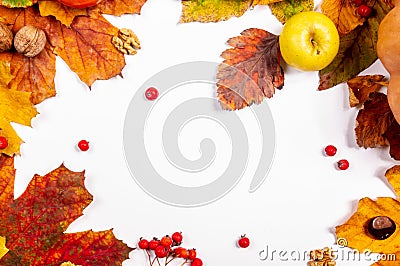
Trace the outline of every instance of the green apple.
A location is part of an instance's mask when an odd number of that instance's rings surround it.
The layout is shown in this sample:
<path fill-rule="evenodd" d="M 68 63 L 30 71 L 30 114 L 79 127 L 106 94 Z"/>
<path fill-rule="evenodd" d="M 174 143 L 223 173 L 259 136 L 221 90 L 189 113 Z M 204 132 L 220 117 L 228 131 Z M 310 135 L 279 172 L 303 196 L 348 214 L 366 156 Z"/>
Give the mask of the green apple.
<path fill-rule="evenodd" d="M 331 19 L 321 13 L 313 11 L 308 11 L 306 12 L 301 12 L 293 16 L 287 21 L 282 30 L 279 40 L 281 54 L 285 62 L 289 65 L 297 69 L 304 71 L 314 71 L 323 69 L 331 63 L 337 54 L 339 49 L 339 35 L 336 27 Z"/>

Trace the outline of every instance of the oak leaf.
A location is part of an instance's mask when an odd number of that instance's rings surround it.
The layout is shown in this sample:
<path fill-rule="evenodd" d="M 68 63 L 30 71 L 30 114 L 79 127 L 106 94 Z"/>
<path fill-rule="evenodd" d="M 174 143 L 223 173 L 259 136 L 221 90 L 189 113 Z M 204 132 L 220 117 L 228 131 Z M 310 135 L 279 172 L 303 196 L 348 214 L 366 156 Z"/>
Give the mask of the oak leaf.
<path fill-rule="evenodd" d="M 273 15 L 282 23 L 284 24 L 289 18 L 298 13 L 306 11 L 312 11 L 314 8 L 314 1 L 312 0 L 283 0 L 285 1 L 278 2 L 270 5 L 271 10 Z"/>
<path fill-rule="evenodd" d="M 265 97 L 271 98 L 275 92 L 275 89 L 282 89 L 284 82 L 284 75 L 283 70 L 280 64 L 281 57 L 280 56 L 278 36 L 261 29 L 251 28 L 242 32 L 240 36 L 229 39 L 228 44 L 233 47 L 223 52 L 221 56 L 225 59 L 219 67 L 217 75 L 218 97 L 223 108 L 229 110 L 241 109 L 254 103 L 260 104 Z"/>
<path fill-rule="evenodd" d="M 386 95 L 382 93 L 371 93 L 369 99 L 364 104 L 364 108 L 361 110 L 359 112 L 356 119 L 357 123 L 357 127 L 355 129 L 357 139 L 357 143 L 360 147 L 369 148 L 374 148 L 378 146 L 386 146 L 389 144 L 385 134 L 388 129 L 394 122 L 394 117 L 390 109 Z"/>
<path fill-rule="evenodd" d="M 350 1 L 326 0 L 324 0 L 321 5 L 321 9 L 322 13 L 329 17 L 333 21 L 337 28 L 340 35 L 345 35 L 349 33 L 353 30 L 358 26 L 363 24 L 365 20 L 362 16 L 358 15 L 357 11 L 358 7 Z"/>
<path fill-rule="evenodd" d="M 347 81 L 349 92 L 349 97 L 350 107 L 354 107 L 358 105 L 362 104 L 369 99 L 370 94 L 373 92 L 378 92 L 383 86 L 387 86 L 387 82 L 386 78 L 382 75 L 367 75 L 363 76 L 358 76 Z"/>
<path fill-rule="evenodd" d="M 10 79 L 10 69 L 4 61 L 0 61 L 0 80 L 2 81 L 0 84 L 0 113 L 2 114 L 0 118 L 0 135 L 5 137 L 8 141 L 8 146 L 0 152 L 9 155 L 19 154 L 20 146 L 22 141 L 9 122 L 15 122 L 27 126 L 31 126 L 31 119 L 37 115 L 37 111 L 30 101 L 30 93 L 11 90 L 6 87 L 7 83 Z"/>
<path fill-rule="evenodd" d="M 375 12 L 365 21 L 363 25 L 359 26 L 347 34 L 340 37 L 340 45 L 338 53 L 332 63 L 318 73 L 320 78 L 318 90 L 324 90 L 330 88 L 336 85 L 347 81 L 352 78 L 356 77 L 359 73 L 368 67 L 377 60 L 376 47 L 378 35 L 378 30 L 380 22 L 393 7 L 392 3 L 385 0 L 378 0 L 373 2 L 371 7 Z"/>
<path fill-rule="evenodd" d="M 10 251 L 0 259 L 0 264 L 5 266 L 18 265 L 59 265 L 65 262 L 70 262 L 77 265 L 122 265 L 122 261 L 128 258 L 128 253 L 133 250 L 120 241 L 116 239 L 111 230 L 99 232 L 88 231 L 76 233 L 64 233 L 68 226 L 76 219 L 81 216 L 83 211 L 91 202 L 93 198 L 84 185 L 84 172 L 73 172 L 62 166 L 44 176 L 35 175 L 22 195 L 14 200 L 14 159 L 10 157 L 0 156 L 0 224 L 0 236 L 6 237 L 6 246 Z"/>
<path fill-rule="evenodd" d="M 48 16 L 52 15 L 53 16 L 63 24 L 69 27 L 76 16 L 79 16 L 88 15 L 88 13 L 87 9 L 80 9 L 72 8 L 65 6 L 59 2 L 51 0 L 42 0 L 38 2 L 39 6 L 40 14 L 42 16 Z"/>
<path fill-rule="evenodd" d="M 357 250 L 361 253 L 366 250 L 376 253 L 384 254 L 393 260 L 381 260 L 373 264 L 375 266 L 394 266 L 400 264 L 400 230 L 396 230 L 390 237 L 384 240 L 376 240 L 369 235 L 367 228 L 368 222 L 373 218 L 377 216 L 386 216 L 392 219 L 398 227 L 400 223 L 400 202 L 396 199 L 385 197 L 380 197 L 375 201 L 368 198 L 362 198 L 359 202 L 357 211 L 353 214 L 347 222 L 342 225 L 336 227 L 336 234 L 338 239 L 345 239 L 349 247 Z M 400 195 L 400 166 L 395 166 L 385 172 L 386 177 L 396 193 L 398 198 Z"/>
<path fill-rule="evenodd" d="M 182 0 L 182 15 L 180 21 L 182 23 L 197 21 L 202 22 L 217 22 L 227 20 L 232 17 L 239 17 L 243 15 L 248 9 L 256 5 L 265 5 L 275 3 L 283 0 L 238 0 L 234 1 L 228 0 Z"/>

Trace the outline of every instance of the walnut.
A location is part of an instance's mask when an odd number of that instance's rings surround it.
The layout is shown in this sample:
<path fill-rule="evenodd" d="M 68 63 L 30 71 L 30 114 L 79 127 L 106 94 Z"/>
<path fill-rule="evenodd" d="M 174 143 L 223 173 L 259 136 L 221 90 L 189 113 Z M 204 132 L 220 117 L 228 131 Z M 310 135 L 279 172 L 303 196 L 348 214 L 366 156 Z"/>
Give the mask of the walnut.
<path fill-rule="evenodd" d="M 12 45 L 13 38 L 13 34 L 9 28 L 3 23 L 0 23 L 0 52 L 3 52 L 11 49 Z"/>
<path fill-rule="evenodd" d="M 119 30 L 118 36 L 114 36 L 112 40 L 113 45 L 117 48 L 116 49 L 125 54 L 133 55 L 137 53 L 136 50 L 141 48 L 139 39 L 138 38 L 135 33 L 131 30 L 129 29 L 123 28 Z"/>
<path fill-rule="evenodd" d="M 17 51 L 27 57 L 33 57 L 39 54 L 43 50 L 46 43 L 46 36 L 43 30 L 33 26 L 28 25 L 21 28 L 16 34 L 14 38 L 14 46 Z"/>

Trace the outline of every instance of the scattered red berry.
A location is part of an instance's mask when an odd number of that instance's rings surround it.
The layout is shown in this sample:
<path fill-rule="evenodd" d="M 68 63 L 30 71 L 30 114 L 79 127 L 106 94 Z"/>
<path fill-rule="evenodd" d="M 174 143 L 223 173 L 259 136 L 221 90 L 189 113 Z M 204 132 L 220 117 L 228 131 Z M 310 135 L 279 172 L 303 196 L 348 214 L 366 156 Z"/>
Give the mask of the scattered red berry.
<path fill-rule="evenodd" d="M 183 248 L 184 249 L 180 250 L 180 256 L 178 256 L 184 259 L 188 259 L 189 255 L 189 251 L 187 249 Z"/>
<path fill-rule="evenodd" d="M 195 249 L 191 249 L 190 251 L 189 249 L 189 254 L 188 259 L 193 260 L 196 258 L 197 254 Z"/>
<path fill-rule="evenodd" d="M 359 6 L 363 4 L 364 2 L 364 0 L 352 0 L 353 4 L 358 7 Z"/>
<path fill-rule="evenodd" d="M 160 245 L 160 241 L 155 239 L 154 239 L 150 241 L 148 247 L 150 250 L 154 250 Z"/>
<path fill-rule="evenodd" d="M 345 159 L 341 159 L 343 160 L 339 160 L 337 163 L 338 168 L 341 170 L 345 170 L 349 168 L 349 162 Z"/>
<path fill-rule="evenodd" d="M 362 17 L 367 18 L 371 15 L 372 11 L 372 8 L 368 6 L 363 4 L 358 7 L 358 14 Z"/>
<path fill-rule="evenodd" d="M 183 238 L 182 233 L 178 232 L 176 232 L 172 234 L 172 239 L 175 243 L 179 243 L 178 244 L 182 242 Z"/>
<path fill-rule="evenodd" d="M 167 248 L 170 248 L 172 244 L 172 240 L 171 237 L 169 237 L 168 235 L 163 237 L 162 238 L 160 242 L 161 245 Z"/>
<path fill-rule="evenodd" d="M 81 140 L 80 142 L 79 140 L 78 146 L 81 151 L 87 151 L 89 148 L 89 142 L 85 140 Z"/>
<path fill-rule="evenodd" d="M 166 257 L 168 252 L 166 248 L 164 246 L 160 245 L 156 247 L 155 252 L 156 257 L 160 258 L 164 258 Z"/>
<path fill-rule="evenodd" d="M 152 101 L 158 98 L 159 93 L 157 89 L 153 87 L 148 88 L 145 92 L 145 95 L 146 99 Z"/>
<path fill-rule="evenodd" d="M 8 147 L 8 143 L 7 138 L 3 137 L 5 136 L 0 136 L 0 149 L 4 149 Z"/>
<path fill-rule="evenodd" d="M 173 250 L 173 251 L 176 257 L 181 257 L 181 251 L 185 248 L 179 247 L 178 247 Z"/>
<path fill-rule="evenodd" d="M 242 237 L 238 240 L 238 243 L 239 247 L 244 248 L 245 248 L 249 247 L 250 243 L 249 237 L 248 239 L 244 234 L 244 236 L 240 236 Z"/>
<path fill-rule="evenodd" d="M 149 244 L 148 240 L 144 239 L 140 239 L 140 241 L 138 243 L 138 247 L 141 249 L 147 249 L 149 248 Z"/>
<path fill-rule="evenodd" d="M 203 264 L 202 260 L 198 258 L 196 258 L 192 261 L 191 266 L 202 266 Z"/>
<path fill-rule="evenodd" d="M 334 156 L 336 154 L 337 150 L 337 148 L 336 147 L 332 145 L 329 145 L 325 147 L 325 154 L 328 156 Z"/>

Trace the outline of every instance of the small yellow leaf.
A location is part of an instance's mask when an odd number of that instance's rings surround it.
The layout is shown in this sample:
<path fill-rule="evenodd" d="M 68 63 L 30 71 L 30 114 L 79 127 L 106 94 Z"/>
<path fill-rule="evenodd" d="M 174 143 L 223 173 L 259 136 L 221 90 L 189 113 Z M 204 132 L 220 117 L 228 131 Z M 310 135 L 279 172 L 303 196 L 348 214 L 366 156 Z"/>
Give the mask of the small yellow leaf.
<path fill-rule="evenodd" d="M 306 11 L 312 11 L 314 8 L 314 1 L 310 0 L 285 0 L 270 5 L 271 10 L 272 12 L 279 21 L 284 24 L 289 18 L 298 13 Z"/>
<path fill-rule="evenodd" d="M 6 248 L 6 238 L 1 236 L 0 237 L 0 259 L 10 250 Z"/>
<path fill-rule="evenodd" d="M 65 262 L 60 265 L 61 266 L 82 266 L 80 265 L 76 265 L 70 262 Z"/>
<path fill-rule="evenodd" d="M 40 1 L 39 0 L 39 5 L 40 15 L 43 16 L 53 16 L 63 24 L 69 27 L 76 16 L 87 15 L 87 10 L 85 9 L 76 9 L 65 6 L 59 2 L 55 1 L 44 0 Z"/>
<path fill-rule="evenodd" d="M 391 185 L 399 198 L 400 196 L 400 165 L 397 165 L 387 170 L 385 175 Z"/>
<path fill-rule="evenodd" d="M 29 127 L 31 123 L 31 119 L 37 115 L 37 112 L 35 108 L 32 104 L 30 100 L 31 93 L 11 90 L 0 84 L 0 112 L 2 115 L 0 118 L 0 135 L 5 137 L 8 141 L 8 147 L 0 151 L 11 156 L 19 153 L 20 146 L 22 141 L 10 124 L 10 122 L 18 123 Z M 0 72 L 0 81 L 9 78 L 9 68 L 8 71 Z M 5 63 L 0 63 L 1 66 Z"/>

